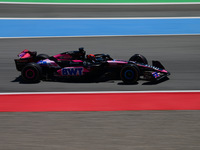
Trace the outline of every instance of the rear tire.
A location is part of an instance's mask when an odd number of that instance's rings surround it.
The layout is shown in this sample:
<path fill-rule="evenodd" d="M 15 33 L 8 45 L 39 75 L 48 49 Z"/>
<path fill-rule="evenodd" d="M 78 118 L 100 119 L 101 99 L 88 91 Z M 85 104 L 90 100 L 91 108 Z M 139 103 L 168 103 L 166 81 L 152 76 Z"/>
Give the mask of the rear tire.
<path fill-rule="evenodd" d="M 22 69 L 21 73 L 22 77 L 25 82 L 36 83 L 40 81 L 42 76 L 42 70 L 40 66 L 38 64 L 34 63 L 30 63 L 28 64 Z"/>
<path fill-rule="evenodd" d="M 138 67 L 134 65 L 128 65 L 130 66 L 125 66 L 121 69 L 120 76 L 123 82 L 127 84 L 132 84 L 137 82 L 138 80 L 140 75 L 140 71 Z"/>
<path fill-rule="evenodd" d="M 136 54 L 132 56 L 129 60 L 130 61 L 134 61 L 138 63 L 148 64 L 148 63 L 147 59 L 142 55 L 140 54 Z"/>

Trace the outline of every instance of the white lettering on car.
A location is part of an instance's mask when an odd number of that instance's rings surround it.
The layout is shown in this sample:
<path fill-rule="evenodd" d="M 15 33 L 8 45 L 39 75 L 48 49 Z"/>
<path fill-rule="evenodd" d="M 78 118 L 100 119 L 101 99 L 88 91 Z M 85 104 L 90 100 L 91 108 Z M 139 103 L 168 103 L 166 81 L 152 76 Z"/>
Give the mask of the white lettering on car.
<path fill-rule="evenodd" d="M 67 68 L 63 68 L 62 71 L 62 75 L 65 76 L 78 76 L 83 75 L 83 67 L 71 68 L 73 67 L 65 67 Z"/>

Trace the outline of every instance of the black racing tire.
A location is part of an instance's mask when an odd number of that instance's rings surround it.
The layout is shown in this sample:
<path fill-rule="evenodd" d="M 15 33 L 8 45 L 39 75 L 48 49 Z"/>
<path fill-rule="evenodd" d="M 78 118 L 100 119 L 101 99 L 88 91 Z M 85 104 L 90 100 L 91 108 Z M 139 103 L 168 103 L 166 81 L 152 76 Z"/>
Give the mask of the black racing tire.
<path fill-rule="evenodd" d="M 42 76 L 42 69 L 38 64 L 34 63 L 29 63 L 22 69 L 21 74 L 23 81 L 31 83 L 36 83 L 40 81 Z"/>
<path fill-rule="evenodd" d="M 122 80 L 125 84 L 132 84 L 137 82 L 139 78 L 140 74 L 140 72 L 139 68 L 135 65 L 128 65 L 126 66 L 125 66 L 121 69 L 120 76 Z"/>
<path fill-rule="evenodd" d="M 148 64 L 148 63 L 147 59 L 142 55 L 140 54 L 136 54 L 132 56 L 129 60 L 130 61 L 134 61 L 138 63 Z"/>
<path fill-rule="evenodd" d="M 36 56 L 36 62 L 41 60 L 48 59 L 50 57 L 46 54 L 40 54 Z"/>

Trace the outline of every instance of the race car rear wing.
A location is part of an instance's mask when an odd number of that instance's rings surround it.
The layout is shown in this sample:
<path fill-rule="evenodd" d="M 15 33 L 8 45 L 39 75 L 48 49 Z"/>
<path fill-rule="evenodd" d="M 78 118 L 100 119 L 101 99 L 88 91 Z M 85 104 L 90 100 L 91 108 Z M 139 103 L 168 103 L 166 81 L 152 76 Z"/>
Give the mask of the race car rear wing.
<path fill-rule="evenodd" d="M 17 55 L 19 58 L 20 59 L 15 59 L 14 62 L 15 60 L 16 69 L 19 71 L 23 70 L 22 69 L 27 63 L 34 62 L 37 54 L 38 53 L 34 51 L 32 52 L 26 49 L 24 50 Z"/>
<path fill-rule="evenodd" d="M 37 54 L 37 52 L 35 51 L 32 52 L 26 49 L 24 50 L 17 55 L 18 57 L 24 59 L 22 58 L 26 58 L 35 57 Z"/>

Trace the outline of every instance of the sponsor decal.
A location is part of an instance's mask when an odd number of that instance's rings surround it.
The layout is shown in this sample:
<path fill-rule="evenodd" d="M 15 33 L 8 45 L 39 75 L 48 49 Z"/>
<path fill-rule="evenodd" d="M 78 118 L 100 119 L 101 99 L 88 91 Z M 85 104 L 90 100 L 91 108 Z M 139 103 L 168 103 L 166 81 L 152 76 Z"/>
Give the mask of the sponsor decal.
<path fill-rule="evenodd" d="M 37 63 L 38 64 L 42 66 L 47 66 L 52 67 L 59 68 L 59 67 L 54 61 L 46 60 L 42 60 Z"/>
<path fill-rule="evenodd" d="M 147 67 L 148 68 L 152 68 L 152 69 L 160 71 L 160 68 L 146 64 L 144 65 L 140 65 L 140 64 L 137 66 Z"/>
<path fill-rule="evenodd" d="M 23 57 L 25 55 L 24 51 L 23 53 L 21 53 L 20 52 L 19 57 Z"/>
<path fill-rule="evenodd" d="M 153 78 L 157 78 L 160 77 L 160 74 L 156 72 L 154 72 L 151 74 L 155 77 Z"/>
<path fill-rule="evenodd" d="M 62 71 L 61 70 L 63 76 L 78 76 L 83 75 L 83 67 L 65 67 L 67 68 L 63 68 Z"/>
<path fill-rule="evenodd" d="M 43 65 L 48 65 L 47 62 L 48 61 L 44 61 L 42 60 L 40 61 L 36 64 Z"/>

